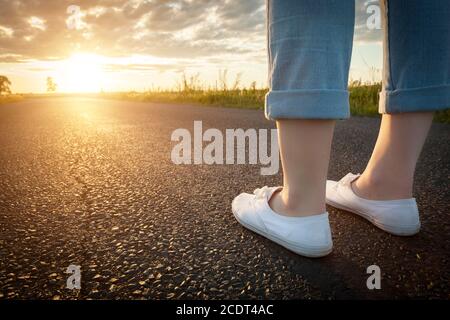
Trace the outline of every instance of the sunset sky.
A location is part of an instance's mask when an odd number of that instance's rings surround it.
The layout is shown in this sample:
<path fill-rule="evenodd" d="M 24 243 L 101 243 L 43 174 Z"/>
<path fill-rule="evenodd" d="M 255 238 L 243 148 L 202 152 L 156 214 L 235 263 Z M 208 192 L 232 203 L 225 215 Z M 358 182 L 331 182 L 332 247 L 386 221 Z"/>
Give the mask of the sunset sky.
<path fill-rule="evenodd" d="M 127 0 L 0 0 L 0 75 L 6 75 L 12 82 L 12 92 L 46 92 L 46 77 L 53 77 L 58 86 L 58 92 L 83 92 L 144 90 L 152 88 L 173 88 L 183 72 L 189 75 L 200 73 L 200 79 L 206 86 L 214 84 L 220 70 L 228 69 L 228 78 L 231 83 L 237 73 L 242 73 L 242 85 L 248 85 L 255 80 L 259 88 L 267 86 L 267 68 L 265 24 L 265 0 Z M 381 31 L 367 29 L 366 21 L 370 14 L 366 13 L 367 4 L 377 2 L 357 0 L 357 14 L 354 49 L 350 77 L 354 79 L 379 80 L 380 74 L 372 74 L 370 68 L 380 69 L 382 64 Z"/>

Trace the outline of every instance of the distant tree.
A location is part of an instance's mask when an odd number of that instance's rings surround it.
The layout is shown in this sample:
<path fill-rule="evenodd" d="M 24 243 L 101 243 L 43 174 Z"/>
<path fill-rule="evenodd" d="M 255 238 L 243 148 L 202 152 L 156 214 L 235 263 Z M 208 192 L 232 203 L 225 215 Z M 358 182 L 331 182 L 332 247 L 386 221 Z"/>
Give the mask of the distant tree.
<path fill-rule="evenodd" d="M 52 77 L 47 77 L 46 83 L 47 85 L 47 92 L 55 92 L 57 88 L 57 84 L 54 81 Z"/>
<path fill-rule="evenodd" d="M 0 95 L 7 94 L 11 94 L 11 90 L 10 87 L 12 83 L 11 82 L 6 76 L 0 75 Z"/>

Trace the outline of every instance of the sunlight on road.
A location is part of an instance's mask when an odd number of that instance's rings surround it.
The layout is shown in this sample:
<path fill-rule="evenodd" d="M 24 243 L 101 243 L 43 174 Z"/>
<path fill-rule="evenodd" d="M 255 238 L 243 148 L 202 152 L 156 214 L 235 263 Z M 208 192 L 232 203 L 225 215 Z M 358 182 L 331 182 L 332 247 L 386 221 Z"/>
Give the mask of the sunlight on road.
<path fill-rule="evenodd" d="M 93 118 L 92 114 L 87 112 L 82 112 L 80 115 L 82 118 L 90 122 L 92 122 Z"/>
<path fill-rule="evenodd" d="M 112 108 L 110 108 L 110 102 L 100 99 L 88 97 L 78 97 L 69 97 L 58 99 L 59 109 L 61 112 L 63 117 L 67 117 L 71 119 L 71 123 L 77 128 L 82 130 L 83 134 L 88 134 L 88 132 L 95 133 L 116 133 L 123 129 L 123 125 L 120 124 L 120 120 Z M 55 100 L 53 102 L 49 100 L 49 103 L 53 104 Z"/>

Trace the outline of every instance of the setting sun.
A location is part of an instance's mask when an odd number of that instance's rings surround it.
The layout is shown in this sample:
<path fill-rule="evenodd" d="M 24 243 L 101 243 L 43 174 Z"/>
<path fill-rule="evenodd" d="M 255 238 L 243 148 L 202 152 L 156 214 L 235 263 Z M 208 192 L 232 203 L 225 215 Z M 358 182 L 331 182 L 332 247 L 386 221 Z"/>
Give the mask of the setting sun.
<path fill-rule="evenodd" d="M 101 90 L 106 78 L 103 68 L 104 62 L 101 56 L 85 53 L 78 53 L 71 56 L 69 59 L 62 61 L 60 70 L 58 70 L 58 77 L 56 80 L 60 91 L 67 92 L 98 92 Z"/>

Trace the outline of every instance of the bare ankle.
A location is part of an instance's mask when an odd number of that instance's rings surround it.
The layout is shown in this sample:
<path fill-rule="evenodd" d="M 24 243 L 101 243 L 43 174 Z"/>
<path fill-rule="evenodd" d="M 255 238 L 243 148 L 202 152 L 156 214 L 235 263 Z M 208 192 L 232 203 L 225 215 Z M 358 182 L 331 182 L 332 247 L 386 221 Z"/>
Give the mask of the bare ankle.
<path fill-rule="evenodd" d="M 386 177 L 380 177 L 380 176 L 363 173 L 357 180 L 353 181 L 352 186 L 353 191 L 360 197 L 371 200 L 391 200 L 411 198 L 412 196 L 412 179 L 407 178 L 403 178 L 396 176 L 392 178 Z"/>
<path fill-rule="evenodd" d="M 302 197 L 298 195 L 289 194 L 287 191 L 281 190 L 273 195 L 269 202 L 269 206 L 277 213 L 288 216 L 309 216 L 319 214 L 325 212 L 325 202 L 315 198 L 318 197 Z"/>

